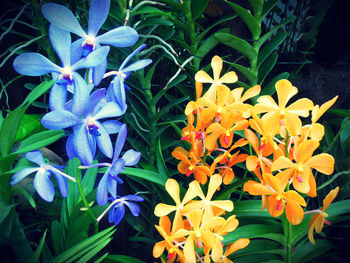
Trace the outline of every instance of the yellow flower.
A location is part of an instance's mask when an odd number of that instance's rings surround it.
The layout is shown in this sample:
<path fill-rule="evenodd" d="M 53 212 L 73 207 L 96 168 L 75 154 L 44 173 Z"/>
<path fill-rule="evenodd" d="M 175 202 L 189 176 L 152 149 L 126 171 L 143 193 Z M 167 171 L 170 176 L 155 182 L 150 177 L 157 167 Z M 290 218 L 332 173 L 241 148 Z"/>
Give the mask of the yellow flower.
<path fill-rule="evenodd" d="M 213 78 L 208 75 L 207 73 L 202 70 L 196 73 L 195 78 L 196 81 L 203 83 L 210 83 L 212 84 L 203 97 L 212 101 L 216 101 L 216 88 L 224 83 L 235 83 L 238 79 L 237 75 L 235 72 L 231 71 L 227 73 L 223 76 L 220 79 L 220 74 L 222 70 L 223 63 L 222 59 L 218 56 L 214 56 L 211 62 L 211 66 L 213 70 Z"/>
<path fill-rule="evenodd" d="M 325 221 L 325 217 L 328 217 L 328 215 L 325 211 L 333 201 L 336 197 L 339 191 L 339 186 L 334 189 L 330 191 L 323 201 L 323 208 L 319 208 L 321 209 L 314 211 L 318 213 L 313 215 L 309 223 L 309 227 L 308 236 L 311 243 L 315 245 L 315 242 L 313 234 L 314 230 L 318 233 L 320 233 L 324 225 L 324 223 L 329 224 L 330 224 L 326 219 Z"/>
<path fill-rule="evenodd" d="M 242 249 L 249 245 L 250 241 L 248 238 L 241 238 L 236 241 L 228 246 L 227 246 L 226 250 L 224 254 L 220 260 L 219 263 L 232 263 L 234 262 L 229 259 L 227 257 L 236 251 L 240 249 Z"/>

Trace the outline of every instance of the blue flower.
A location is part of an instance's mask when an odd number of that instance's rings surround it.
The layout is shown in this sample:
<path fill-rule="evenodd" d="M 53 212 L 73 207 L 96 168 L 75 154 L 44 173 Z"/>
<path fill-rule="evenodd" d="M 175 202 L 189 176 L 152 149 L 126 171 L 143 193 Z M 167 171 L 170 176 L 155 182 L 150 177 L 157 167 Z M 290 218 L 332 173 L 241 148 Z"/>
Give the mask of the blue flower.
<path fill-rule="evenodd" d="M 34 152 L 29 152 L 24 156 L 30 161 L 35 163 L 40 167 L 31 167 L 25 168 L 18 172 L 14 174 L 11 180 L 10 184 L 12 185 L 16 184 L 23 179 L 32 173 L 36 172 L 34 179 L 34 186 L 41 198 L 48 202 L 52 202 L 55 194 L 54 186 L 50 179 L 51 175 L 54 175 L 58 185 L 60 192 L 63 197 L 66 197 L 68 193 L 68 189 L 66 177 L 74 181 L 75 179 L 65 174 L 56 168 L 50 165 L 46 164 L 40 151 L 32 151 Z"/>
<path fill-rule="evenodd" d="M 88 97 L 90 90 L 84 80 L 76 71 L 83 68 L 90 68 L 102 63 L 106 58 L 110 48 L 107 46 L 94 51 L 84 58 L 71 65 L 70 52 L 71 37 L 69 32 L 64 31 L 52 25 L 51 24 L 49 31 L 49 35 L 51 43 L 62 63 L 62 67 L 55 64 L 45 57 L 37 53 L 25 53 L 18 56 L 13 63 L 14 68 L 19 74 L 30 76 L 40 76 L 48 73 L 52 73 L 55 83 L 51 90 L 50 97 L 50 106 L 51 110 L 63 110 L 67 97 L 67 89 L 74 93 L 72 107 L 72 112 L 78 115 L 82 113 L 86 106 Z"/>
<path fill-rule="evenodd" d="M 118 175 L 123 171 L 125 166 L 132 166 L 137 164 L 141 156 L 140 152 L 135 151 L 131 149 L 125 152 L 123 156 L 120 159 L 119 157 L 125 142 L 127 134 L 127 127 L 125 124 L 121 126 L 115 145 L 112 163 L 103 176 L 100 181 L 97 188 L 96 199 L 97 203 L 101 206 L 107 204 L 108 194 L 109 192 L 113 198 L 117 198 L 117 183 L 123 183 L 123 182 Z"/>
<path fill-rule="evenodd" d="M 128 88 L 124 81 L 129 75 L 131 71 L 136 71 L 145 67 L 152 63 L 152 59 L 143 59 L 135 62 L 129 66 L 125 67 L 128 62 L 139 52 L 147 45 L 143 44 L 130 54 L 123 62 L 120 67 L 118 71 L 113 71 L 106 74 L 116 74 L 113 80 L 110 84 L 107 90 L 107 96 L 106 94 L 107 101 L 115 101 L 122 109 L 125 113 L 127 107 L 126 102 L 125 87 Z"/>
<path fill-rule="evenodd" d="M 93 161 L 96 151 L 96 144 L 97 144 L 102 153 L 111 159 L 113 154 L 113 149 L 109 134 L 117 132 L 120 128 L 120 122 L 116 121 L 108 121 L 105 125 L 99 121 L 102 119 L 121 116 L 122 112 L 119 106 L 113 102 L 105 102 L 103 103 L 105 95 L 105 89 L 98 89 L 91 94 L 88 100 L 87 106 L 84 112 L 80 115 L 76 115 L 67 110 L 55 110 L 44 115 L 41 121 L 44 127 L 48 129 L 64 129 L 69 127 L 73 127 L 73 133 L 68 140 L 72 143 L 74 153 L 84 165 L 88 165 Z"/>
<path fill-rule="evenodd" d="M 88 33 L 83 30 L 73 13 L 67 8 L 61 5 L 53 3 L 44 4 L 41 9 L 44 16 L 50 23 L 62 29 L 75 34 L 81 37 L 81 39 L 79 39 L 72 44 L 72 60 L 74 61 L 79 60 L 81 56 L 85 56 L 94 50 L 100 48 L 101 44 L 111 45 L 117 47 L 129 47 L 136 43 L 138 39 L 138 34 L 134 29 L 127 26 L 118 27 L 103 34 L 98 37 L 98 32 L 108 16 L 110 5 L 110 0 L 92 0 L 89 12 Z M 107 66 L 107 58 L 103 62 L 103 63 L 93 69 L 93 81 L 95 85 L 98 85 L 102 78 Z"/>
<path fill-rule="evenodd" d="M 140 207 L 136 204 L 132 202 L 141 202 L 145 200 L 141 197 L 136 195 L 126 195 L 128 196 L 114 198 L 112 203 L 113 205 L 109 213 L 109 223 L 113 223 L 117 226 L 125 215 L 125 205 L 128 206 L 133 216 L 138 216 L 140 212 Z"/>

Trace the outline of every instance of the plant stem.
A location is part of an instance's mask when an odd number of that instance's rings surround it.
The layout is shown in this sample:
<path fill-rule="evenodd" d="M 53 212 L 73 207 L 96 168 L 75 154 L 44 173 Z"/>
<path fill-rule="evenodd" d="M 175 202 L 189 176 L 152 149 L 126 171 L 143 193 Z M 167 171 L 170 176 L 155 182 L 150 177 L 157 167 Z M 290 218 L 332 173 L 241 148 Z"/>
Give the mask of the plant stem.
<path fill-rule="evenodd" d="M 87 208 L 87 212 L 92 220 L 94 224 L 94 228 L 95 234 L 98 233 L 98 222 L 96 218 L 93 214 L 89 204 L 85 197 L 82 186 L 81 181 L 81 175 L 78 173 L 76 180 L 77 182 L 76 181 L 78 188 L 79 192 L 85 207 Z"/>

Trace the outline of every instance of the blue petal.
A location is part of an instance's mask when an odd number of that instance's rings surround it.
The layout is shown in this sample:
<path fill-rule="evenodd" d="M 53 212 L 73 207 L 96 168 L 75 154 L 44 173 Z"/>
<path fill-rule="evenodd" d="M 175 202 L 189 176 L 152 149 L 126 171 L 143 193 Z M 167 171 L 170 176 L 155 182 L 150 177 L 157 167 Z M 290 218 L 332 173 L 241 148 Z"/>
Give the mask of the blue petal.
<path fill-rule="evenodd" d="M 12 185 L 16 184 L 30 174 L 38 170 L 40 168 L 36 168 L 28 167 L 29 168 L 25 168 L 18 172 L 13 175 L 10 184 Z"/>
<path fill-rule="evenodd" d="M 126 200 L 140 202 L 145 200 L 140 196 L 138 195 L 126 195 L 128 196 L 124 196 L 123 199 Z"/>
<path fill-rule="evenodd" d="M 138 38 L 138 33 L 133 28 L 126 26 L 123 26 L 119 27 L 109 31 L 98 37 L 96 39 L 100 44 L 104 44 L 111 45 L 117 47 L 128 47 L 133 45 L 137 42 Z"/>
<path fill-rule="evenodd" d="M 51 44 L 54 49 L 59 57 L 63 65 L 63 67 L 71 65 L 70 60 L 70 54 L 71 38 L 70 33 L 59 28 L 51 24 L 49 28 L 49 36 Z"/>
<path fill-rule="evenodd" d="M 150 59 L 144 59 L 140 60 L 123 69 L 123 73 L 126 72 L 136 71 L 145 67 L 152 63 L 152 60 Z"/>
<path fill-rule="evenodd" d="M 118 181 L 117 182 L 122 184 L 123 182 L 119 176 L 118 175 L 124 170 L 125 166 L 125 161 L 122 159 L 116 159 L 118 160 L 114 160 L 112 166 L 110 168 L 110 174 L 114 180 Z"/>
<path fill-rule="evenodd" d="M 137 205 L 131 202 L 125 201 L 124 200 L 125 206 L 126 204 L 129 208 L 131 212 L 134 216 L 139 216 L 140 211 L 140 207 Z"/>
<path fill-rule="evenodd" d="M 55 83 L 51 89 L 49 99 L 50 110 L 64 110 L 67 97 L 67 89 L 65 85 L 60 85 L 56 83 Z"/>
<path fill-rule="evenodd" d="M 102 206 L 106 204 L 108 199 L 107 189 L 109 174 L 108 176 L 109 170 L 110 169 L 108 169 L 101 179 L 97 187 L 96 198 L 96 200 L 99 206 Z"/>
<path fill-rule="evenodd" d="M 79 128 L 74 130 L 74 136 L 73 140 L 74 150 L 82 164 L 84 165 L 88 165 L 92 163 L 94 156 L 95 152 L 96 144 L 94 137 L 90 135 L 88 131 L 87 130 L 85 125 L 81 125 Z"/>
<path fill-rule="evenodd" d="M 128 56 L 125 58 L 119 69 L 121 71 L 122 71 L 126 64 L 139 52 L 147 45 L 145 44 L 143 44 L 140 46 L 135 50 Z"/>
<path fill-rule="evenodd" d="M 53 63 L 48 59 L 40 54 L 36 53 L 25 53 L 16 57 L 16 58 L 13 63 L 13 66 L 15 70 L 19 73 L 23 75 L 32 76 L 40 76 L 49 73 L 56 72 L 60 72 L 60 67 L 59 67 Z"/>
<path fill-rule="evenodd" d="M 89 68 L 94 67 L 104 62 L 105 61 L 107 56 L 110 49 L 110 47 L 108 46 L 104 46 L 96 49 L 87 56 L 86 57 L 81 59 L 73 65 L 72 66 L 72 70 L 75 70 L 73 71 L 83 68 Z"/>
<path fill-rule="evenodd" d="M 104 60 L 104 61 L 95 67 L 93 68 L 93 72 L 92 79 L 95 86 L 97 86 L 102 80 L 107 68 L 107 59 Z"/>
<path fill-rule="evenodd" d="M 96 36 L 103 23 L 104 23 L 107 17 L 109 11 L 110 5 L 110 0 L 92 0 L 91 3 L 89 11 L 88 32 L 89 36 L 91 33 L 91 35 Z"/>
<path fill-rule="evenodd" d="M 48 202 L 52 202 L 52 201 L 54 197 L 55 191 L 53 183 L 50 181 L 49 177 L 50 173 L 48 171 L 42 170 L 38 170 L 34 178 L 34 187 L 42 199 L 43 199 Z"/>
<path fill-rule="evenodd" d="M 70 127 L 80 122 L 81 121 L 77 116 L 70 112 L 65 110 L 56 110 L 50 112 L 46 114 L 42 117 L 41 122 L 44 127 L 48 129 L 62 129 Z"/>
<path fill-rule="evenodd" d="M 34 151 L 26 153 L 25 157 L 30 161 L 35 163 L 40 166 L 43 165 L 45 165 L 45 161 L 44 160 L 41 152 L 37 150 L 35 151 Z"/>
<path fill-rule="evenodd" d="M 112 158 L 113 152 L 113 148 L 111 140 L 108 133 L 102 125 L 102 124 L 96 121 L 96 123 L 99 127 L 98 132 L 99 130 L 100 136 L 96 136 L 96 140 L 99 148 L 103 154 L 109 158 Z"/>
<path fill-rule="evenodd" d="M 108 183 L 107 185 L 108 191 L 114 199 L 115 198 L 117 197 L 117 181 L 113 179 L 109 175 L 108 179 Z"/>
<path fill-rule="evenodd" d="M 73 144 L 73 140 L 74 134 L 72 133 L 68 138 L 66 144 L 66 152 L 69 159 L 74 159 L 72 158 L 76 157 L 76 154 L 74 150 Z"/>
<path fill-rule="evenodd" d="M 124 153 L 124 154 L 122 158 L 123 159 L 125 160 L 125 165 L 128 166 L 132 166 L 137 164 L 141 156 L 141 153 L 136 151 L 132 149 L 131 149 Z"/>
<path fill-rule="evenodd" d="M 117 226 L 123 218 L 125 213 L 125 207 L 123 203 L 118 203 L 111 211 L 109 217 L 109 222 L 112 223 L 112 222 Z"/>
<path fill-rule="evenodd" d="M 122 115 L 123 113 L 120 108 L 116 103 L 112 102 L 108 102 L 94 115 L 94 117 L 96 120 L 104 118 L 117 117 Z"/>
<path fill-rule="evenodd" d="M 67 179 L 63 176 L 55 172 L 50 170 L 51 174 L 52 172 L 57 182 L 60 192 L 63 197 L 66 197 L 68 194 L 68 188 Z"/>
<path fill-rule="evenodd" d="M 124 85 L 124 81 L 123 77 L 122 77 L 118 75 L 118 76 L 114 78 L 113 83 L 113 90 L 115 102 L 118 104 L 121 109 L 121 110 L 123 113 L 124 114 L 127 108 L 126 102 L 126 98 Z"/>
<path fill-rule="evenodd" d="M 73 101 L 72 108 L 72 112 L 78 116 L 82 114 L 86 108 L 89 99 L 89 95 L 90 91 L 86 83 L 82 77 L 77 73 L 73 71 L 74 88 Z"/>
<path fill-rule="evenodd" d="M 103 89 L 98 89 L 93 92 L 89 97 L 89 99 L 86 110 L 83 115 L 86 116 L 92 115 L 94 111 L 98 104 L 103 98 L 105 96 L 106 90 L 102 88 Z"/>
<path fill-rule="evenodd" d="M 102 122 L 102 124 L 106 130 L 109 134 L 114 134 L 119 132 L 121 127 L 123 124 L 121 122 L 114 120 L 110 120 Z"/>
<path fill-rule="evenodd" d="M 113 159 L 114 161 L 118 159 L 125 142 L 127 135 L 127 127 L 124 123 L 121 128 L 116 141 L 115 146 L 113 157 Z"/>
<path fill-rule="evenodd" d="M 71 44 L 70 51 L 71 60 L 71 64 L 74 64 L 81 59 L 83 53 L 83 49 L 82 44 L 84 40 L 82 37 Z"/>
<path fill-rule="evenodd" d="M 44 4 L 41 8 L 41 10 L 44 16 L 49 22 L 57 27 L 58 27 L 69 32 L 71 32 L 82 37 L 86 37 L 86 34 L 80 25 L 73 13 L 67 8 L 61 5 L 52 3 L 47 3 L 49 4 Z"/>

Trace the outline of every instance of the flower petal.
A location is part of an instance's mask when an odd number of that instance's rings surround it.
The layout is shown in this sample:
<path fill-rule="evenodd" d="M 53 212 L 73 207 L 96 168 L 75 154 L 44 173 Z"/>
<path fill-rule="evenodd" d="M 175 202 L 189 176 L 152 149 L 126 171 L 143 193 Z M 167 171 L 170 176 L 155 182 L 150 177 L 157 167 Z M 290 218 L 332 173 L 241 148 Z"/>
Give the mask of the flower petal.
<path fill-rule="evenodd" d="M 215 81 L 218 81 L 220 78 L 220 74 L 222 70 L 223 62 L 223 60 L 218 56 L 214 56 L 211 61 L 211 65 L 213 72 L 213 77 Z"/>
<path fill-rule="evenodd" d="M 119 157 L 123 147 L 126 140 L 127 134 L 127 126 L 124 124 L 123 124 L 120 129 L 115 145 L 113 157 L 113 160 L 117 160 Z"/>
<path fill-rule="evenodd" d="M 97 187 L 96 196 L 96 200 L 99 206 L 102 206 L 106 204 L 107 202 L 108 195 L 107 194 L 107 186 L 109 174 L 109 169 L 108 169 L 103 176 L 100 181 Z"/>
<path fill-rule="evenodd" d="M 71 64 L 75 64 L 76 62 L 80 60 L 83 54 L 83 50 L 84 52 L 82 45 L 84 41 L 84 38 L 80 38 L 72 43 L 70 49 L 71 49 L 70 52 L 71 59 L 70 57 L 71 63 Z"/>
<path fill-rule="evenodd" d="M 234 83 L 238 81 L 238 77 L 236 73 L 233 71 L 231 71 L 227 73 L 218 80 L 222 83 Z"/>
<path fill-rule="evenodd" d="M 303 98 L 296 101 L 289 106 L 287 108 L 288 112 L 300 116 L 305 117 L 309 116 L 310 110 L 312 110 L 314 106 L 313 102 L 309 99 L 305 98 Z"/>
<path fill-rule="evenodd" d="M 94 67 L 93 66 L 92 76 L 92 80 L 95 86 L 99 85 L 99 84 L 102 80 L 107 68 L 107 58 L 104 59 L 100 64 Z"/>
<path fill-rule="evenodd" d="M 75 128 L 73 142 L 75 152 L 83 165 L 90 165 L 93 160 L 95 152 L 96 144 L 96 143 L 95 139 L 91 136 L 87 130 L 85 125 L 80 125 L 76 130 Z"/>
<path fill-rule="evenodd" d="M 123 202 L 128 206 L 130 210 L 134 217 L 135 216 L 139 216 L 140 211 L 140 207 L 136 204 L 131 202 L 125 201 Z"/>
<path fill-rule="evenodd" d="M 54 176 L 58 185 L 60 192 L 63 197 L 66 197 L 68 194 L 68 188 L 67 179 L 65 177 L 58 173 L 51 170 L 50 169 L 51 174 L 52 172 Z"/>
<path fill-rule="evenodd" d="M 250 180 L 244 184 L 244 186 L 243 190 L 247 192 L 252 195 L 271 195 L 275 193 L 266 186 L 260 183 Z"/>
<path fill-rule="evenodd" d="M 177 206 L 181 204 L 180 197 L 180 193 L 179 186 L 176 180 L 172 179 L 168 179 L 165 185 L 165 188 L 166 190 L 175 202 Z"/>
<path fill-rule="evenodd" d="M 103 125 L 96 121 L 96 123 L 99 127 L 98 132 L 99 130 L 100 136 L 96 136 L 96 138 L 97 144 L 102 153 L 106 156 L 110 158 L 112 158 L 113 152 L 113 148 L 111 140 L 108 133 L 107 132 L 103 126 Z"/>
<path fill-rule="evenodd" d="M 335 160 L 334 161 L 334 157 L 326 153 L 321 153 L 313 157 L 304 164 L 306 165 L 317 170 L 322 173 L 329 175 L 333 173 Z"/>
<path fill-rule="evenodd" d="M 109 215 L 109 222 L 112 223 L 112 222 L 117 226 L 123 218 L 125 213 L 125 207 L 123 203 L 118 203 L 111 211 Z"/>
<path fill-rule="evenodd" d="M 65 109 L 65 105 L 67 98 L 67 89 L 65 85 L 60 85 L 56 83 L 55 83 L 51 89 L 50 94 L 49 101 L 50 109 L 51 111 L 56 110 L 63 110 Z"/>
<path fill-rule="evenodd" d="M 239 239 L 227 247 L 224 255 L 227 257 L 229 255 L 240 249 L 242 249 L 249 245 L 250 241 L 248 238 L 241 238 Z"/>
<path fill-rule="evenodd" d="M 117 187 L 118 181 L 113 178 L 109 176 L 108 175 L 107 184 L 107 190 L 113 198 L 117 198 Z"/>
<path fill-rule="evenodd" d="M 80 25 L 73 13 L 67 8 L 61 5 L 53 3 L 47 3 L 49 4 L 44 4 L 41 8 L 41 10 L 45 18 L 52 24 L 62 29 L 63 30 L 71 32 L 77 35 L 82 37 L 86 36 L 86 34 Z"/>
<path fill-rule="evenodd" d="M 141 60 L 140 60 L 123 69 L 123 70 L 121 71 L 126 72 L 136 71 L 145 67 L 152 63 L 152 60 L 150 59 L 143 59 Z"/>
<path fill-rule="evenodd" d="M 73 72 L 74 88 L 73 101 L 72 108 L 72 112 L 78 116 L 82 114 L 86 108 L 89 99 L 89 95 L 90 91 L 86 83 L 82 77 L 76 72 Z"/>
<path fill-rule="evenodd" d="M 104 62 L 105 61 L 107 56 L 110 49 L 110 47 L 108 46 L 104 46 L 96 49 L 87 56 L 86 57 L 81 59 L 73 65 L 72 66 L 72 70 L 75 70 L 73 71 L 83 68 L 89 68 L 94 67 Z"/>
<path fill-rule="evenodd" d="M 26 153 L 25 157 L 30 161 L 35 163 L 40 166 L 43 165 L 45 165 L 45 160 L 44 162 L 43 156 L 41 152 L 37 150 L 38 151 L 34 151 Z"/>
<path fill-rule="evenodd" d="M 96 120 L 106 118 L 117 117 L 122 115 L 123 113 L 120 108 L 116 103 L 112 102 L 108 102 L 102 107 L 100 111 L 97 112 L 94 116 L 94 117 Z"/>
<path fill-rule="evenodd" d="M 16 184 L 26 177 L 27 176 L 36 171 L 38 171 L 39 167 L 37 168 L 27 167 L 29 168 L 25 168 L 18 172 L 13 175 L 10 184 L 12 185 Z"/>
<path fill-rule="evenodd" d="M 91 94 L 89 97 L 89 98 L 85 112 L 82 114 L 85 116 L 93 115 L 93 113 L 98 105 L 104 97 L 106 93 L 106 89 L 102 88 L 103 89 L 98 89 L 91 93 Z"/>
<path fill-rule="evenodd" d="M 158 217 L 162 217 L 167 215 L 176 210 L 176 206 L 164 204 L 162 203 L 158 203 L 160 204 L 157 204 L 154 210 L 154 214 Z"/>
<path fill-rule="evenodd" d="M 60 72 L 60 67 L 59 67 L 48 59 L 42 55 L 38 53 L 25 53 L 16 57 L 13 63 L 13 66 L 16 71 L 20 74 L 28 76 L 40 76 L 49 73 L 56 72 Z"/>
<path fill-rule="evenodd" d="M 63 65 L 63 67 L 71 65 L 70 58 L 71 37 L 69 32 L 61 29 L 51 24 L 49 28 L 49 36 L 52 47 L 53 47 L 61 61 Z"/>
<path fill-rule="evenodd" d="M 91 35 L 96 36 L 99 30 L 107 18 L 110 7 L 110 0 L 92 0 L 90 6 L 89 13 L 88 30 L 88 34 Z"/>
<path fill-rule="evenodd" d="M 195 74 L 195 80 L 202 83 L 212 83 L 215 81 L 204 71 L 202 70 L 200 71 Z"/>
<path fill-rule="evenodd" d="M 301 223 L 303 219 L 304 215 L 304 211 L 303 210 L 297 202 L 288 200 L 287 202 L 286 209 L 286 215 L 289 222 L 293 225 L 297 225 Z"/>
<path fill-rule="evenodd" d="M 115 47 L 128 47 L 133 45 L 137 42 L 138 38 L 139 37 L 137 32 L 133 28 L 126 26 L 121 26 L 107 32 L 100 36 L 96 38 L 98 42 L 102 44 L 111 45 Z"/>
<path fill-rule="evenodd" d="M 43 199 L 48 202 L 52 202 L 52 201 L 54 197 L 55 191 L 53 183 L 50 181 L 49 176 L 50 173 L 47 171 L 43 169 L 39 169 L 34 178 L 34 187 L 42 199 Z"/>
<path fill-rule="evenodd" d="M 69 159 L 74 159 L 72 158 L 76 157 L 76 155 L 74 150 L 73 141 L 74 133 L 72 133 L 68 138 L 66 142 L 66 152 Z"/>
<path fill-rule="evenodd" d="M 81 122 L 80 121 L 77 116 L 70 112 L 65 110 L 56 110 L 48 113 L 43 116 L 41 122 L 44 127 L 48 129 L 62 129 L 67 128 L 73 126 L 79 122 Z"/>
<path fill-rule="evenodd" d="M 206 199 L 211 200 L 211 199 L 215 192 L 222 183 L 222 177 L 218 174 L 213 174 L 215 175 L 211 176 L 210 180 L 206 197 Z"/>
<path fill-rule="evenodd" d="M 293 86 L 291 82 L 286 79 L 282 79 L 278 81 L 277 81 L 275 85 L 278 97 L 278 100 L 280 108 L 285 108 L 286 105 L 290 98 L 297 94 L 298 90 L 297 88 Z"/>
<path fill-rule="evenodd" d="M 338 194 L 339 190 L 339 186 L 329 192 L 323 201 L 323 208 L 322 208 L 324 212 L 327 209 L 330 204 L 331 203 L 332 203 Z"/>
<path fill-rule="evenodd" d="M 120 129 L 123 124 L 120 122 L 116 120 L 110 120 L 102 122 L 102 124 L 108 133 L 111 134 L 119 133 Z"/>
<path fill-rule="evenodd" d="M 137 164 L 138 163 L 141 156 L 141 153 L 136 151 L 132 149 L 129 150 L 123 154 L 122 159 L 125 160 L 125 165 L 128 166 L 133 166 Z"/>

